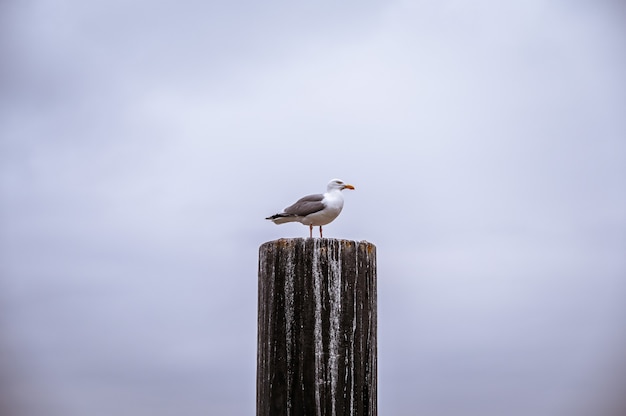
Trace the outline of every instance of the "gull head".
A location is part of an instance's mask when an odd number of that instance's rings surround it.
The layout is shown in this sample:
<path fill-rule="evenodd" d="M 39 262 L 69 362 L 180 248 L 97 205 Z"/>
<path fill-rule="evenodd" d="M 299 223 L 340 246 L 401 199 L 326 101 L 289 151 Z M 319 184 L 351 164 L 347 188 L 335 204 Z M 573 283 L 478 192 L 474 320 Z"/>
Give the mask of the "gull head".
<path fill-rule="evenodd" d="M 353 190 L 355 189 L 353 185 L 347 184 L 342 181 L 343 180 L 337 179 L 333 179 L 328 183 L 327 187 L 327 191 L 330 192 L 335 190 L 339 190 L 340 191 L 344 189 L 349 189 Z"/>

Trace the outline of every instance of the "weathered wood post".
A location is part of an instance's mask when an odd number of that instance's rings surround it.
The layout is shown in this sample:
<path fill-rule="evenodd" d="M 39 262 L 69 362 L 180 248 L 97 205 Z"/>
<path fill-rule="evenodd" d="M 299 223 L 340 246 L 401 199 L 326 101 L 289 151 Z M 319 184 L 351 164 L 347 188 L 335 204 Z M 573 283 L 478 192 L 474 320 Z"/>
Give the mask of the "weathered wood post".
<path fill-rule="evenodd" d="M 260 246 L 259 265 L 257 379 L 257 416 L 377 416 L 377 330 L 376 248 L 372 243 L 322 238 L 277 239 Z"/>

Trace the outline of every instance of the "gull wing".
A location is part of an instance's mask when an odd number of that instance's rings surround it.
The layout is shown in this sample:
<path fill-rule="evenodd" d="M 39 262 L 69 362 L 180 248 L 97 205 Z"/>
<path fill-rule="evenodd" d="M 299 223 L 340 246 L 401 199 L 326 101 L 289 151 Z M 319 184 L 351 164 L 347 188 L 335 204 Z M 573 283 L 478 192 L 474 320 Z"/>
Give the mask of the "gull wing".
<path fill-rule="evenodd" d="M 302 198 L 292 205 L 284 209 L 284 213 L 295 216 L 306 216 L 314 213 L 320 211 L 326 207 L 323 201 L 325 195 L 321 194 L 316 194 L 312 195 L 309 195 Z"/>

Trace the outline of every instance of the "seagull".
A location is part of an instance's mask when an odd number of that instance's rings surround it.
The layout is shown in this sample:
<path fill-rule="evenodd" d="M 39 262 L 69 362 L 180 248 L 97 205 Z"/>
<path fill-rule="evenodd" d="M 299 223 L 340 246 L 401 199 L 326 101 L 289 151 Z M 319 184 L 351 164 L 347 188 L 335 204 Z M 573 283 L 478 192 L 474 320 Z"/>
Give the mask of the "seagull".
<path fill-rule="evenodd" d="M 281 212 L 266 218 L 272 221 L 276 224 L 281 224 L 289 222 L 298 222 L 309 226 L 311 239 L 314 226 L 319 226 L 320 238 L 322 238 L 322 226 L 330 223 L 339 215 L 342 210 L 344 202 L 343 196 L 341 192 L 344 188 L 354 190 L 354 186 L 346 183 L 339 179 L 332 179 L 327 186 L 327 192 L 323 194 L 317 194 L 305 196 L 292 205 L 286 208 Z"/>

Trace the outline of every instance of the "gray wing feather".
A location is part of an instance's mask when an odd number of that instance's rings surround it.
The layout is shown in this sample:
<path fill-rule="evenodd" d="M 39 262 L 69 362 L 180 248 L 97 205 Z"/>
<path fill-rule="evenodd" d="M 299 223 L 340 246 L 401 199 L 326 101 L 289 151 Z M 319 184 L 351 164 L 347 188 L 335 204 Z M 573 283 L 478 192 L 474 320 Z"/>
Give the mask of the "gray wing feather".
<path fill-rule="evenodd" d="M 284 209 L 284 213 L 292 215 L 300 216 L 304 216 L 320 211 L 325 208 L 325 204 L 322 201 L 324 197 L 323 194 L 317 194 L 313 195 L 309 195 L 302 198 L 292 205 Z"/>

